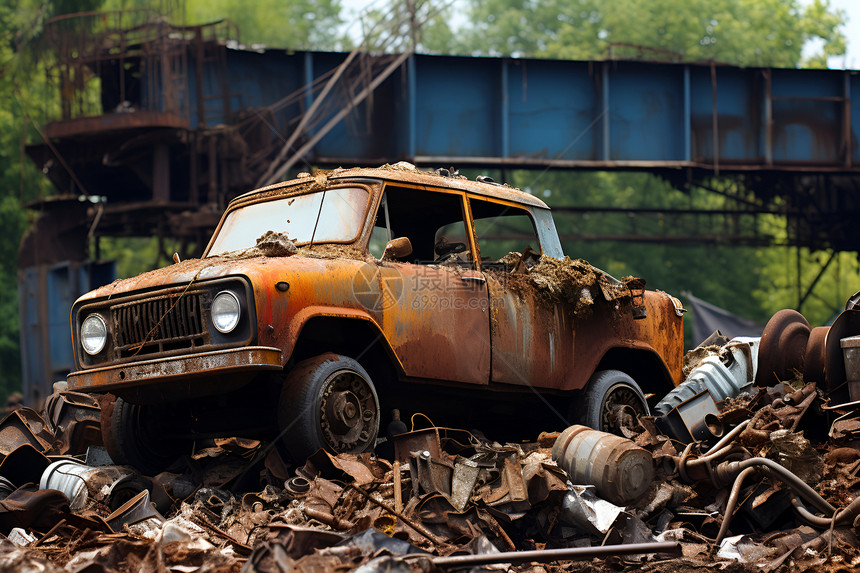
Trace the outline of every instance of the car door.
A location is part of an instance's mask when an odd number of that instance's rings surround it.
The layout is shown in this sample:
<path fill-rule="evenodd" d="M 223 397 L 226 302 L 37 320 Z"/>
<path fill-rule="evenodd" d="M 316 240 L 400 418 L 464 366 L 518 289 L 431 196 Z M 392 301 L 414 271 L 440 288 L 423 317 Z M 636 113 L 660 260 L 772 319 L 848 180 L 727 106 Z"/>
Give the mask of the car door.
<path fill-rule="evenodd" d="M 400 260 L 384 261 L 381 266 L 389 281 L 389 306 L 382 310 L 380 324 L 407 377 L 477 384 L 488 384 L 490 371 L 489 301 L 486 281 L 476 267 L 473 257 L 474 242 L 465 229 L 465 198 L 462 192 L 422 188 L 388 184 L 385 188 L 370 243 L 371 254 L 381 258 L 380 246 L 397 237 L 408 237 L 412 246 L 412 253 Z"/>
<path fill-rule="evenodd" d="M 574 328 L 572 313 L 566 312 L 564 305 L 551 302 L 541 296 L 540 289 L 531 284 L 524 271 L 526 266 L 531 263 L 527 260 L 518 265 L 521 254 L 529 248 L 537 254 L 541 254 L 541 246 L 531 212 L 515 204 L 470 196 L 469 201 L 482 269 L 487 282 L 490 305 L 492 358 L 491 363 L 491 379 L 492 383 L 533 386 L 539 388 L 563 388 L 569 372 L 575 367 L 573 362 Z"/>

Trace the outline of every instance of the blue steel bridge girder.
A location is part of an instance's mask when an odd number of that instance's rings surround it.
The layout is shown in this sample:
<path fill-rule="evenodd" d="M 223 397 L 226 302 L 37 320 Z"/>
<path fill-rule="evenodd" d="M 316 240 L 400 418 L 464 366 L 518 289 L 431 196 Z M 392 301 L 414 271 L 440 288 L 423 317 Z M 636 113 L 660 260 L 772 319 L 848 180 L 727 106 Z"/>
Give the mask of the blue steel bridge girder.
<path fill-rule="evenodd" d="M 368 114 L 360 121 L 346 122 L 324 137 L 315 147 L 309 161 L 327 164 L 359 164 L 385 157 L 411 159 L 421 164 L 612 169 L 702 169 L 714 172 L 773 171 L 819 173 L 856 171 L 860 154 L 856 141 L 860 120 L 851 116 L 851 89 L 860 79 L 854 71 L 780 69 L 629 61 L 573 61 L 478 58 L 416 55 L 407 60 L 405 81 L 397 73 L 379 89 L 390 94 L 377 105 L 370 103 L 357 107 L 355 114 Z M 338 58 L 332 53 L 301 57 L 317 74 L 329 70 Z M 260 93 L 259 104 L 269 104 L 282 95 Z M 392 135 L 385 142 L 373 137 L 372 133 Z M 288 71 L 290 55 L 278 54 Z M 320 59 L 328 60 L 326 65 L 315 64 Z M 305 69 L 299 76 L 309 78 Z"/>
<path fill-rule="evenodd" d="M 296 160 L 283 150 L 284 142 L 295 142 L 288 150 L 309 149 L 294 170 L 304 170 L 308 164 L 328 167 L 377 164 L 405 160 L 427 167 L 530 168 L 636 170 L 660 174 L 679 187 L 719 174 L 738 178 L 765 203 L 777 195 L 787 198 L 795 213 L 811 205 L 804 236 L 821 236 L 816 227 L 860 209 L 857 180 L 860 175 L 860 118 L 852 114 L 851 100 L 860 79 L 857 71 L 744 68 L 706 63 L 667 63 L 624 60 L 582 61 L 411 55 L 373 90 L 368 89 L 398 55 L 362 56 L 331 91 L 322 89 L 349 54 L 333 52 L 248 51 L 223 47 L 217 64 L 196 65 L 196 50 L 188 50 L 187 84 L 176 93 L 192 94 L 184 108 L 159 97 L 133 101 L 124 114 L 105 109 L 102 115 L 48 123 L 45 130 L 53 145 L 33 145 L 27 150 L 63 193 L 85 191 L 106 198 L 114 207 L 152 202 L 176 205 L 176 212 L 225 201 L 247 190 L 275 165 L 276 156 Z M 108 212 L 98 228 L 109 233 L 135 234 L 127 221 Z M 829 196 L 825 206 L 841 203 L 844 207 L 816 220 L 821 193 Z M 170 184 L 157 190 L 148 170 Z M 199 230 L 212 224 L 211 217 L 193 222 Z M 164 78 L 146 75 L 138 81 L 164 82 Z M 57 153 L 71 168 L 57 168 Z M 158 90 L 144 84 L 139 91 L 144 94 Z M 323 92 L 329 94 L 323 105 L 315 105 Z M 860 244 L 853 236 L 840 244 Z M 341 122 L 331 120 L 348 110 Z M 302 119 L 309 109 L 316 117 Z M 299 124 L 304 133 L 293 134 Z"/>

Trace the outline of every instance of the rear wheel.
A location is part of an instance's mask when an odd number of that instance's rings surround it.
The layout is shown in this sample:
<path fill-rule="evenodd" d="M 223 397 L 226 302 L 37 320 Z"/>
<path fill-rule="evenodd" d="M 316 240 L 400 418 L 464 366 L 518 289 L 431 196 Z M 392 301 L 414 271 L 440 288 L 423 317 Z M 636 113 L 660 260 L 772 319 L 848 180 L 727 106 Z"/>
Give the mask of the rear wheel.
<path fill-rule="evenodd" d="M 332 353 L 327 353 L 304 361 L 295 366 L 286 377 L 279 401 L 278 421 L 282 434 L 281 442 L 295 462 L 301 462 L 320 448 L 333 453 L 360 453 L 374 449 L 380 425 L 379 401 L 370 377 L 366 370 L 354 359 Z"/>
<path fill-rule="evenodd" d="M 587 386 L 584 395 L 579 403 L 579 419 L 582 424 L 605 432 L 620 434 L 620 426 L 630 422 L 635 422 L 634 416 L 649 415 L 649 410 L 644 395 L 636 382 L 626 373 L 616 370 L 602 370 L 594 373 Z"/>
<path fill-rule="evenodd" d="M 114 402 L 103 409 L 101 428 L 103 441 L 108 454 L 115 463 L 132 465 L 144 474 L 152 476 L 162 471 L 182 454 L 186 445 L 184 441 L 165 437 L 164 430 L 169 419 L 163 409 L 130 403 L 119 397 Z"/>

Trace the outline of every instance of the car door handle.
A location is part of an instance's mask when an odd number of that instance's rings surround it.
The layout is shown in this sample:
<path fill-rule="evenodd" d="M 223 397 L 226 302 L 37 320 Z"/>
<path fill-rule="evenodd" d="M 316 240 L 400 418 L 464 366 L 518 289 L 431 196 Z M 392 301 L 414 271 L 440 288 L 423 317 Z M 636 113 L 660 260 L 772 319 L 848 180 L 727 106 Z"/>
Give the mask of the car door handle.
<path fill-rule="evenodd" d="M 466 275 L 460 277 L 463 282 L 467 283 L 472 282 L 481 284 L 486 283 L 485 277 L 481 276 L 476 276 Z"/>

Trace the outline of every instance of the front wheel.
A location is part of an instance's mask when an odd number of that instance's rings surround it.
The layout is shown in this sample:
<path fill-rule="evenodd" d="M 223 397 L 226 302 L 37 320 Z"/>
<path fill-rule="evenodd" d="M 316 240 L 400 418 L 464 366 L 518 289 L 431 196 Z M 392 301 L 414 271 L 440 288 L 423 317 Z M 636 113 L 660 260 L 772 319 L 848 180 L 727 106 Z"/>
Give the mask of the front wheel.
<path fill-rule="evenodd" d="M 354 359 L 331 352 L 303 361 L 295 366 L 286 377 L 279 401 L 278 420 L 282 435 L 281 442 L 294 461 L 301 462 L 320 448 L 333 453 L 361 453 L 375 448 L 380 422 L 378 397 L 368 372 Z"/>
<path fill-rule="evenodd" d="M 594 373 L 589 382 L 579 404 L 579 419 L 582 424 L 595 429 L 606 432 L 620 434 L 620 426 L 626 422 L 625 417 L 635 413 L 636 416 L 649 414 L 648 406 L 644 396 L 638 384 L 626 373 L 616 370 L 602 370 Z"/>
<path fill-rule="evenodd" d="M 145 475 L 153 476 L 162 471 L 186 451 L 190 451 L 191 443 L 168 436 L 166 429 L 171 416 L 157 407 L 130 403 L 121 398 L 117 398 L 113 401 L 103 405 L 101 427 L 103 442 L 108 454 L 115 463 L 132 465 Z"/>

